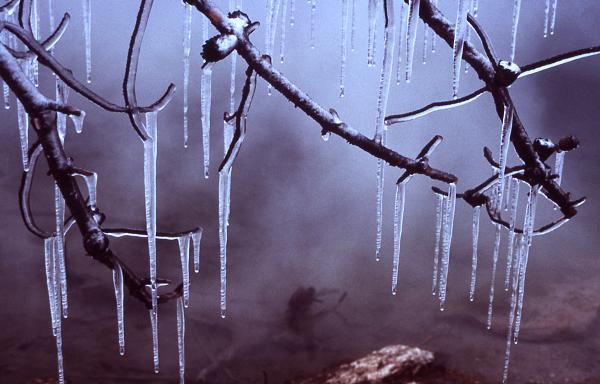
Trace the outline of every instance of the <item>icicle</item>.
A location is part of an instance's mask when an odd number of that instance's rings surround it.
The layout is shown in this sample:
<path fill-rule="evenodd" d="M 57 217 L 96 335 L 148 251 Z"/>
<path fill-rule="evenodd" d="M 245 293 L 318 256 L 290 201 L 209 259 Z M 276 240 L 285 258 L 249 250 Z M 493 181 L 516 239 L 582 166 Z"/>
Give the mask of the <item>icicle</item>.
<path fill-rule="evenodd" d="M 191 41 L 192 10 L 192 6 L 186 3 L 184 6 L 184 14 L 183 45 L 183 121 L 184 147 L 187 148 L 189 135 L 189 122 L 188 118 L 189 100 L 189 81 L 190 63 Z M 231 56 L 235 58 L 235 55 Z"/>
<path fill-rule="evenodd" d="M 32 0 L 31 5 L 31 25 L 32 33 L 35 39 L 39 41 L 40 39 L 40 24 L 39 13 L 38 0 Z M 31 60 L 31 75 L 33 82 L 36 87 L 39 86 L 39 64 L 36 56 Z"/>
<path fill-rule="evenodd" d="M 446 298 L 447 282 L 449 269 L 450 253 L 451 243 L 453 231 L 453 227 L 456 199 L 456 185 L 450 182 L 449 186 L 447 202 L 445 207 L 442 232 L 443 236 L 442 245 L 442 263 L 439 280 L 439 288 L 440 310 L 443 312 Z"/>
<path fill-rule="evenodd" d="M 477 270 L 478 256 L 478 243 L 480 223 L 480 216 L 481 206 L 476 206 L 473 210 L 472 235 L 472 266 L 470 287 L 469 294 L 469 300 L 474 302 L 474 297 L 476 285 Z"/>
<path fill-rule="evenodd" d="M 408 84 L 411 80 L 414 51 L 416 40 L 417 27 L 419 18 L 420 0 L 409 0 L 408 10 L 406 40 L 406 75 L 405 79 Z"/>
<path fill-rule="evenodd" d="M 44 238 L 45 271 L 46 275 L 46 281 L 48 293 L 51 322 L 53 333 L 53 335 L 56 335 L 56 329 L 57 321 L 60 321 L 60 316 L 59 312 L 60 310 L 57 306 L 57 297 L 58 293 L 56 289 L 56 272 L 54 252 L 55 247 L 54 246 L 55 236 Z"/>
<path fill-rule="evenodd" d="M 179 369 L 180 379 L 180 384 L 183 384 L 185 381 L 185 316 L 183 300 L 180 297 L 177 301 L 177 328 L 178 350 Z"/>
<path fill-rule="evenodd" d="M 191 238 L 193 246 L 193 251 L 194 269 L 195 273 L 199 273 L 200 267 L 200 244 L 202 237 L 203 232 L 202 228 L 199 228 L 199 229 L 191 234 Z"/>
<path fill-rule="evenodd" d="M 505 178 L 503 197 L 503 207 L 504 211 L 508 211 L 510 203 L 511 187 L 512 176 L 510 175 Z"/>
<path fill-rule="evenodd" d="M 523 250 L 523 256 L 522 265 L 520 266 L 518 295 L 517 310 L 513 340 L 516 345 L 517 343 L 520 329 L 524 299 L 524 293 L 526 274 L 529 252 L 531 245 L 534 226 L 537 203 L 537 196 L 541 186 L 532 186 L 530 189 L 526 210 L 523 228 L 524 241 Z"/>
<path fill-rule="evenodd" d="M 3 92 L 4 108 L 6 109 L 10 109 L 10 89 L 7 83 L 3 81 L 2 83 L 3 85 Z M 8 34 L 7 33 L 4 33 L 0 34 L 0 43 L 5 45 L 8 46 L 9 40 Z M 9 21 L 8 14 L 8 12 L 4 12 L 0 15 L 2 15 L 2 20 L 5 22 Z"/>
<path fill-rule="evenodd" d="M 446 201 L 446 197 L 442 195 L 438 194 L 436 195 L 437 199 L 436 208 L 435 241 L 434 255 L 433 276 L 432 293 L 435 297 L 437 291 L 438 275 L 438 269 L 440 248 L 441 236 L 443 220 L 445 209 Z"/>
<path fill-rule="evenodd" d="M 392 285 L 392 294 L 396 296 L 397 290 L 398 276 L 401 245 L 401 241 L 403 226 L 403 220 L 405 205 L 405 193 L 406 181 L 398 184 L 396 189 L 394 215 L 394 251 L 393 262 Z"/>
<path fill-rule="evenodd" d="M 368 36 L 367 59 L 367 64 L 371 67 L 375 65 L 374 53 L 376 28 L 377 14 L 379 0 L 369 0 L 368 7 Z"/>
<path fill-rule="evenodd" d="M 453 97 L 455 100 L 458 96 L 458 90 L 460 78 L 460 72 L 462 61 L 462 56 L 464 47 L 464 43 L 468 26 L 467 21 L 470 0 L 459 0 L 455 26 L 453 48 Z"/>
<path fill-rule="evenodd" d="M 399 7 L 400 5 L 400 24 L 398 30 L 398 44 L 397 59 L 396 80 L 396 84 L 400 85 L 401 81 L 401 77 L 402 69 L 401 64 L 402 60 L 403 48 L 403 42 L 406 38 L 406 20 L 407 9 L 404 2 L 400 2 Z"/>
<path fill-rule="evenodd" d="M 437 52 L 436 51 L 437 34 L 432 32 L 431 46 L 431 52 L 433 53 Z M 437 8 L 438 4 L 438 0 L 434 0 L 433 2 L 435 7 Z"/>
<path fill-rule="evenodd" d="M 48 6 L 49 26 L 49 30 L 54 32 L 55 28 L 54 7 L 54 0 L 48 0 Z"/>
<path fill-rule="evenodd" d="M 125 344 L 124 321 L 124 302 L 123 279 L 123 273 L 120 264 L 116 263 L 114 268 L 112 272 L 114 289 L 116 302 L 118 335 L 119 353 L 122 356 L 125 352 Z"/>
<path fill-rule="evenodd" d="M 422 59 L 422 63 L 425 64 L 427 63 L 428 45 L 428 40 L 430 32 L 430 30 L 425 22 L 423 22 L 424 29 L 423 38 L 423 46 Z"/>
<path fill-rule="evenodd" d="M 511 187 L 510 204 L 509 213 L 510 211 L 509 220 L 508 247 L 507 252 L 507 261 L 505 275 L 505 279 L 504 283 L 505 291 L 509 291 L 511 266 L 513 255 L 516 251 L 515 250 L 515 230 L 514 230 L 516 218 L 518 204 L 519 190 L 519 180 L 514 178 L 510 180 L 512 185 Z"/>
<path fill-rule="evenodd" d="M 317 0 L 311 0 L 310 23 L 310 48 L 313 49 L 315 48 L 315 32 L 316 16 L 316 12 Z"/>
<path fill-rule="evenodd" d="M 151 323 L 152 333 L 153 355 L 153 362 L 154 372 L 158 374 L 159 372 L 159 361 L 158 338 L 158 328 L 157 309 L 150 309 L 149 312 Z"/>
<path fill-rule="evenodd" d="M 66 104 L 68 99 L 69 93 L 69 89 L 57 75 L 55 78 L 55 97 L 57 102 L 62 104 Z M 66 133 L 66 115 L 62 113 L 57 112 L 57 129 L 59 137 L 63 144 L 65 139 Z"/>
<path fill-rule="evenodd" d="M 544 38 L 546 38 L 548 34 L 549 15 L 550 7 L 550 0 L 545 0 L 544 17 L 544 25 L 543 34 Z"/>
<path fill-rule="evenodd" d="M 208 179 L 209 173 L 210 149 L 210 117 L 212 92 L 211 88 L 212 76 L 212 66 L 209 62 L 202 70 L 201 79 L 201 118 L 203 143 L 204 171 L 204 177 Z M 208 29 L 210 21 L 205 17 L 202 28 L 202 37 L 203 41 L 207 41 L 209 37 L 208 33 Z"/>
<path fill-rule="evenodd" d="M 472 2 L 472 6 L 473 16 L 476 17 L 478 16 L 479 6 L 479 1 L 477 0 L 473 0 Z M 436 0 L 436 4 L 437 4 L 437 0 Z"/>
<path fill-rule="evenodd" d="M 28 135 L 29 121 L 29 117 L 24 107 L 17 98 L 17 112 L 19 132 L 21 148 L 22 162 L 24 171 L 27 172 L 29 171 L 28 144 Z"/>
<path fill-rule="evenodd" d="M 561 185 L 563 170 L 564 163 L 564 159 L 566 152 L 562 151 L 558 151 L 555 156 L 555 160 L 554 173 L 558 176 L 555 180 L 558 185 Z"/>
<path fill-rule="evenodd" d="M 520 273 L 520 269 L 524 243 L 522 235 L 518 235 L 517 242 L 518 243 L 514 258 L 513 267 L 512 291 L 510 304 L 507 337 L 503 371 L 503 383 L 507 382 L 511 348 L 513 335 L 515 312 L 517 303 L 518 283 L 518 276 Z"/>
<path fill-rule="evenodd" d="M 84 27 L 85 49 L 86 73 L 86 79 L 88 83 L 91 83 L 91 68 L 92 64 L 91 53 L 91 0 L 83 0 L 83 19 Z"/>
<path fill-rule="evenodd" d="M 91 207 L 95 207 L 97 204 L 97 173 L 93 172 L 89 175 L 82 175 L 87 187 L 89 199 L 88 203 Z"/>
<path fill-rule="evenodd" d="M 505 171 L 510 143 L 510 138 L 512 129 L 513 111 L 512 107 L 508 106 L 505 106 L 503 116 L 503 120 L 500 139 L 500 144 L 498 176 L 498 181 L 494 190 L 494 194 L 493 209 L 499 211 L 502 205 L 505 180 Z"/>
<path fill-rule="evenodd" d="M 351 26 L 351 35 L 350 39 L 351 45 L 351 51 L 354 52 L 355 48 L 355 42 L 356 26 L 355 28 L 356 20 L 356 0 L 350 0 L 352 1 L 352 5 Z"/>
<path fill-rule="evenodd" d="M 71 114 L 69 116 L 74 126 L 76 133 L 81 133 L 83 129 L 83 125 L 84 121 L 86 115 L 84 111 L 79 111 L 81 115 Z"/>
<path fill-rule="evenodd" d="M 64 225 L 65 203 L 60 190 L 55 183 L 54 191 L 55 193 L 55 227 L 56 233 L 55 238 L 56 256 L 59 268 L 59 277 L 61 298 L 62 312 L 64 318 L 68 318 L 68 306 L 67 283 L 65 258 L 64 243 Z"/>
<path fill-rule="evenodd" d="M 500 248 L 501 232 L 501 224 L 496 224 L 495 238 L 493 252 L 492 275 L 491 280 L 490 287 L 488 308 L 487 321 L 486 326 L 488 330 L 491 329 L 492 324 L 493 310 L 493 305 L 495 290 L 496 273 L 497 269 L 497 264 L 499 253 Z"/>
<path fill-rule="evenodd" d="M 289 0 L 283 0 L 283 7 L 281 20 L 281 24 L 280 47 L 280 63 L 283 64 L 284 62 L 285 50 L 286 36 L 286 32 L 287 20 L 286 20 L 288 4 Z"/>
<path fill-rule="evenodd" d="M 189 257 L 190 235 L 185 235 L 178 238 L 179 251 L 180 255 L 182 271 L 183 289 L 183 302 L 185 307 L 187 308 L 189 304 L 189 288 L 190 284 L 189 277 Z"/>
<path fill-rule="evenodd" d="M 289 0 L 291 1 L 290 8 L 290 26 L 294 26 L 295 24 L 295 0 Z"/>
<path fill-rule="evenodd" d="M 511 49 L 510 62 L 514 62 L 515 57 L 516 45 L 517 32 L 519 19 L 520 14 L 521 0 L 514 0 L 514 6 L 513 11 L 512 22 L 511 37 L 512 35 L 511 44 Z"/>
<path fill-rule="evenodd" d="M 341 55 L 340 78 L 340 97 L 344 97 L 345 91 L 345 74 L 347 54 L 347 32 L 348 26 L 349 0 L 342 0 L 342 17 L 341 40 Z"/>
<path fill-rule="evenodd" d="M 225 319 L 226 313 L 227 274 L 227 270 L 226 266 L 227 262 L 227 230 L 228 220 L 227 216 L 229 211 L 228 206 L 228 193 L 230 186 L 230 168 L 219 172 L 219 235 L 220 271 L 220 307 L 221 317 Z"/>
<path fill-rule="evenodd" d="M 377 163 L 377 173 L 376 171 L 377 179 L 376 214 L 376 250 L 375 254 L 376 258 L 376 261 L 380 261 L 380 256 L 382 244 L 383 222 L 383 201 L 384 179 L 384 164 L 382 160 L 378 158 Z"/>
<path fill-rule="evenodd" d="M 552 14 L 550 26 L 550 34 L 553 35 L 554 35 L 556 23 L 557 7 L 558 0 L 553 0 L 552 7 Z"/>

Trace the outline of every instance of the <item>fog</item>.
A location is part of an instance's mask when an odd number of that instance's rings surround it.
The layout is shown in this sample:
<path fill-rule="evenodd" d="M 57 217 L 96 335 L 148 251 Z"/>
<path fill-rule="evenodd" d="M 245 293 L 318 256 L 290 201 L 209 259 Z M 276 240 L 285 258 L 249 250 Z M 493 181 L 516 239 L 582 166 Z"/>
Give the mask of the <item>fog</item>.
<path fill-rule="evenodd" d="M 175 99 L 158 117 L 158 228 L 167 232 L 203 226 L 201 272 L 193 275 L 186 333 L 187 380 L 217 383 L 262 382 L 264 373 L 271 384 L 314 373 L 332 364 L 357 357 L 384 346 L 399 343 L 433 350 L 441 364 L 485 382 L 500 382 L 504 354 L 509 296 L 501 288 L 506 254 L 504 233 L 499 263 L 493 328 L 485 330 L 494 228 L 482 215 L 478 285 L 474 304 L 468 301 L 471 255 L 471 208 L 460 201 L 457 205 L 446 309 L 443 313 L 430 291 L 434 241 L 435 197 L 429 187 L 443 185 L 418 175 L 407 188 L 398 295 L 391 296 L 394 182 L 402 170 L 386 168 L 383 259 L 375 262 L 376 159 L 337 137 L 322 141 L 319 126 L 276 92 L 268 96 L 265 82 L 260 80 L 249 116 L 247 138 L 234 165 L 228 252 L 228 317 L 219 317 L 218 203 L 218 166 L 222 153 L 222 114 L 228 107 L 230 59 L 214 65 L 210 179 L 203 179 L 200 114 L 201 16 L 195 11 L 193 22 L 189 148 L 183 149 L 182 108 L 182 2 L 166 0 L 156 2 L 142 49 L 138 87 L 139 104 L 148 104 L 158 98 L 171 81 L 179 87 Z M 600 116 L 600 59 L 592 57 L 521 79 L 510 88 L 520 116 L 531 137 L 559 138 L 573 134 L 581 140 L 581 148 L 566 155 L 563 185 L 575 197 L 588 196 L 578 215 L 561 229 L 536 239 L 530 252 L 521 342 L 512 350 L 511 381 L 557 383 L 600 380 L 599 290 L 600 152 L 597 145 Z M 74 383 L 172 383 L 178 380 L 175 303 L 167 303 L 159 308 L 161 373 L 153 375 L 150 325 L 145 307 L 131 297 L 125 297 L 126 355 L 118 355 L 115 305 L 110 271 L 85 255 L 78 232 L 67 235 L 69 318 L 63 322 L 63 344 L 66 378 Z M 43 241 L 28 233 L 20 218 L 17 196 L 21 167 L 14 97 L 9 110 L 0 111 L 2 126 L 0 182 L 0 274 L 2 281 L 0 316 L 0 381 L 21 383 L 56 374 L 56 357 L 50 322 L 44 273 Z M 339 99 L 341 0 L 322 1 L 317 4 L 315 50 L 310 49 L 310 6 L 304 1 L 296 1 L 296 25 L 288 26 L 284 65 L 275 60 L 276 66 L 325 108 L 334 107 L 343 120 L 369 137 L 374 132 L 379 67 L 367 67 L 367 1 L 357 1 L 355 52 L 348 53 L 346 97 Z M 98 201 L 108 227 L 144 228 L 143 147 L 125 115 L 105 112 L 71 91 L 70 104 L 87 112 L 83 133 L 78 135 L 69 127 L 65 149 L 78 166 L 99 172 Z M 437 133 L 445 137 L 430 164 L 459 176 L 458 191 L 473 187 L 492 172 L 481 154 L 485 145 L 497 153 L 501 125 L 489 94 L 470 104 L 388 129 L 388 146 L 411 158 Z M 556 34 L 543 39 L 544 1 L 523 1 L 518 32 L 516 62 L 521 66 L 556 54 L 598 44 L 600 3 L 559 1 Z M 128 46 L 138 2 L 93 1 L 92 53 L 93 57 L 92 89 L 112 101 L 122 103 L 121 86 Z M 388 113 L 402 113 L 452 96 L 452 51 L 438 39 L 436 51 L 421 65 L 423 24 L 419 23 L 412 83 L 392 85 Z M 57 15 L 68 10 L 72 17 L 69 29 L 57 47 L 55 55 L 81 79 L 85 77 L 82 16 L 80 2 L 55 0 Z M 509 57 L 512 2 L 480 0 L 479 20 L 490 36 L 500 57 Z M 53 228 L 53 191 L 46 164 L 39 163 L 32 197 L 33 209 L 40 226 Z M 147 272 L 147 245 L 144 239 L 114 239 L 111 247 L 142 276 Z M 300 332 L 290 326 L 288 300 L 298 288 L 316 287 L 320 299 L 303 318 Z M 181 281 L 177 242 L 160 242 L 158 248 L 158 276 Z M 252 20 L 265 21 L 265 2 L 245 0 L 244 7 Z M 460 96 L 482 86 L 473 69 L 461 78 Z M 539 205 L 537 223 L 545 223 L 560 214 L 545 202 Z M 47 96 L 54 96 L 52 74 L 43 69 L 39 87 Z M 454 19 L 455 2 L 440 1 L 448 19 Z M 40 3 L 43 35 L 48 33 L 46 1 Z M 376 61 L 381 64 L 383 30 L 379 23 Z M 243 60 L 238 59 L 238 95 L 243 83 Z M 262 50 L 263 26 L 251 38 Z M 509 163 L 518 162 L 511 148 Z"/>

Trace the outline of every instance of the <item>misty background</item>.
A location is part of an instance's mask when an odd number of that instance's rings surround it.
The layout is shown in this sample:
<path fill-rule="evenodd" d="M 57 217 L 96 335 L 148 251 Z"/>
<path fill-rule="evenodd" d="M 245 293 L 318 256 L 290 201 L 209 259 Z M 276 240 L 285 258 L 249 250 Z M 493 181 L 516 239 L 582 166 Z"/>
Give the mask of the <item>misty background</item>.
<path fill-rule="evenodd" d="M 193 21 L 189 148 L 183 149 L 182 108 L 182 53 L 183 7 L 179 0 L 156 1 L 142 49 L 137 88 L 140 106 L 157 99 L 171 81 L 179 87 L 175 99 L 158 117 L 158 229 L 169 232 L 203 226 L 201 272 L 192 276 L 190 307 L 186 313 L 186 361 L 188 382 L 262 382 L 264 371 L 272 384 L 316 372 L 339 361 L 353 359 L 387 345 L 401 343 L 433 350 L 440 363 L 486 382 L 500 382 L 507 324 L 508 295 L 501 289 L 506 253 L 504 232 L 499 262 L 493 328 L 485 330 L 494 227 L 482 215 L 477 293 L 474 304 L 468 301 L 471 255 L 471 208 L 461 201 L 457 205 L 446 309 L 443 313 L 431 292 L 435 205 L 431 185 L 446 187 L 423 177 L 414 177 L 407 189 L 398 296 L 391 296 L 393 192 L 400 170 L 386 168 L 383 260 L 375 262 L 375 158 L 335 137 L 324 143 L 318 126 L 275 91 L 271 97 L 261 79 L 249 117 L 247 138 L 234 166 L 228 251 L 228 318 L 220 320 L 218 291 L 217 168 L 222 155 L 222 113 L 228 108 L 230 58 L 214 66 L 210 179 L 203 178 L 200 114 L 201 16 L 195 10 Z M 574 133 L 581 141 L 581 149 L 567 154 L 562 185 L 576 197 L 587 196 L 588 200 L 569 224 L 544 237 L 536 237 L 530 254 L 521 341 L 512 351 L 511 382 L 581 382 L 600 378 L 599 290 L 600 156 L 597 139 L 600 117 L 600 60 L 595 56 L 516 81 L 510 90 L 530 137 L 557 139 Z M 69 318 L 63 322 L 63 344 L 66 378 L 74 383 L 177 382 L 176 303 L 159 306 L 161 373 L 153 375 L 150 325 L 146 309 L 129 295 L 125 299 L 126 356 L 118 355 L 115 304 L 110 271 L 84 254 L 79 233 L 71 232 L 67 238 Z M 0 111 L 3 128 L 0 143 L 0 274 L 2 281 L 0 316 L 0 381 L 18 383 L 56 375 L 56 353 L 51 331 L 44 271 L 43 242 L 29 233 L 20 219 L 17 196 L 22 169 L 14 97 L 9 111 Z M 274 65 L 324 107 L 335 107 L 342 119 L 368 136 L 374 133 L 378 79 L 383 51 L 381 14 L 377 34 L 377 68 L 366 67 L 367 1 L 356 1 L 356 50 L 347 54 L 346 98 L 339 98 L 341 0 L 317 2 L 315 50 L 310 49 L 310 4 L 296 0 L 295 27 L 288 26 L 284 65 L 279 63 L 279 31 L 275 46 Z M 105 112 L 71 91 L 70 104 L 87 112 L 83 134 L 77 135 L 69 124 L 65 150 L 78 166 L 98 172 L 98 207 L 108 216 L 104 226 L 144 228 L 143 147 L 125 115 Z M 484 95 L 473 103 L 388 129 L 388 146 L 411 158 L 437 133 L 446 138 L 431 159 L 431 165 L 459 176 L 458 191 L 473 187 L 492 173 L 481 152 L 484 145 L 498 152 L 500 125 L 490 95 Z M 544 1 L 522 1 L 515 62 L 523 65 L 560 53 L 598 44 L 600 3 L 593 1 L 559 1 L 556 34 L 543 39 Z M 137 2 L 92 1 L 92 90 L 122 105 L 121 86 L 128 44 L 137 11 Z M 423 23 L 419 22 L 412 83 L 392 85 L 388 113 L 400 113 L 451 97 L 452 67 L 451 49 L 438 38 L 436 51 L 421 65 Z M 68 30 L 56 49 L 56 56 L 82 80 L 85 75 L 83 21 L 80 1 L 56 1 L 56 17 L 67 11 L 73 16 Z M 512 2 L 480 0 L 479 20 L 489 34 L 500 57 L 509 58 Z M 53 228 L 53 191 L 46 164 L 40 161 L 31 202 L 39 225 Z M 143 277 L 147 272 L 147 244 L 144 239 L 111 239 L 112 249 Z M 299 287 L 312 287 L 323 293 L 301 320 L 300 331 L 289 325 L 288 299 Z M 181 281 L 177 242 L 158 241 L 158 276 Z M 250 19 L 265 22 L 265 1 L 243 1 Z M 482 86 L 475 73 L 461 74 L 460 96 Z M 547 202 L 540 202 L 536 223 L 545 223 L 558 215 Z M 47 96 L 54 96 L 52 73 L 43 69 L 39 87 Z M 448 19 L 455 20 L 455 1 L 439 1 Z M 48 33 L 47 2 L 40 2 L 43 37 Z M 252 34 L 252 41 L 262 50 L 265 27 Z M 238 59 L 238 95 L 243 83 L 244 60 Z M 344 301 L 336 306 L 341 293 L 348 292 Z M 517 160 L 511 148 L 512 165 Z"/>

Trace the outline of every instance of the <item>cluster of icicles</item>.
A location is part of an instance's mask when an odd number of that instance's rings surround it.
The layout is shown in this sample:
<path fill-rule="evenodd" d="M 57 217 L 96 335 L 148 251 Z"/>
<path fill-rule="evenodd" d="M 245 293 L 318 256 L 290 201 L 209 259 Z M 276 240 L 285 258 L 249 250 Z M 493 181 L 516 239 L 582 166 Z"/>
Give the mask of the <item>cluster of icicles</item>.
<path fill-rule="evenodd" d="M 152 302 L 150 313 L 152 334 L 154 371 L 159 372 L 157 300 L 160 284 L 157 280 L 156 239 L 177 240 L 182 267 L 183 295 L 177 301 L 177 328 L 180 374 L 180 382 L 184 383 L 185 367 L 184 337 L 185 333 L 184 310 L 189 306 L 189 254 L 192 241 L 194 271 L 199 272 L 202 229 L 175 237 L 159 236 L 156 229 L 156 176 L 158 111 L 146 113 L 145 130 L 148 138 L 144 143 L 144 172 L 146 227 L 149 253 L 150 289 Z M 508 246 L 504 287 L 511 292 L 511 302 L 504 374 L 504 381 L 507 377 L 511 341 L 517 342 L 521 321 L 527 261 L 532 240 L 538 187 L 530 187 L 525 214 L 523 233 L 515 234 L 515 222 L 520 181 L 504 174 L 509 143 L 512 112 L 507 109 L 502 130 L 500 150 L 500 166 L 495 170 L 499 178 L 492 191 L 492 210 L 509 210 Z M 395 60 L 397 69 L 395 83 L 400 84 L 403 70 L 405 81 L 410 83 L 419 16 L 420 0 L 409 0 L 407 4 L 396 2 L 401 11 L 396 15 L 393 1 L 387 1 L 383 62 L 378 88 L 377 112 L 375 126 L 375 140 L 385 145 L 387 127 L 384 122 Z M 46 279 L 49 297 L 52 331 L 56 341 L 59 383 L 64 383 L 61 326 L 61 319 L 68 316 L 67 284 L 65 262 L 65 235 L 72 225 L 72 221 L 65 225 L 65 204 L 59 189 L 55 185 L 55 233 L 44 241 Z M 450 183 L 447 195 L 437 194 L 433 283 L 433 294 L 439 296 L 440 308 L 444 310 L 456 198 L 456 186 Z M 220 312 L 223 319 L 226 314 L 227 270 L 227 227 L 229 223 L 232 160 L 219 171 Z M 285 57 L 286 25 L 295 26 L 295 0 L 266 0 L 265 53 L 273 57 L 278 27 L 280 31 L 279 61 L 283 65 Z M 478 15 L 478 0 L 459 0 L 453 48 L 453 98 L 457 97 L 461 70 L 463 45 L 470 37 L 466 14 Z M 183 18 L 183 115 L 184 147 L 188 147 L 189 129 L 189 98 L 192 7 L 184 3 Z M 205 65 L 201 74 L 201 122 L 205 178 L 209 176 L 212 65 Z M 342 0 L 340 98 L 345 96 L 345 74 L 349 39 L 351 52 L 355 50 L 356 0 Z M 402 231 L 407 179 L 397 185 L 394 208 L 394 235 L 392 293 L 397 291 Z M 123 272 L 118 264 L 113 272 L 116 303 L 119 354 L 125 353 Z M 368 32 L 367 65 L 375 67 L 376 31 L 382 0 L 368 0 Z M 86 79 L 89 84 L 92 80 L 91 37 L 91 0 L 82 0 Z M 378 159 L 377 174 L 377 202 L 376 257 L 379 261 L 382 243 L 384 163 Z M 16 103 L 24 171 L 29 171 L 28 156 L 28 116 L 18 99 Z M 472 301 L 475 294 L 480 206 L 473 209 L 473 248 L 472 271 L 469 297 Z M 496 225 L 496 238 L 494 243 L 492 276 L 487 325 L 491 327 L 496 267 L 500 250 L 501 225 Z M 545 0 L 544 37 L 555 30 L 557 0 Z M 96 207 L 97 174 L 77 174 L 83 178 L 88 190 L 89 206 Z M 235 113 L 235 91 L 237 54 L 231 56 L 229 114 Z M 425 25 L 422 62 L 426 64 L 428 52 L 436 51 L 436 35 Z M 38 64 L 35 57 L 21 61 L 22 68 L 34 84 L 38 86 Z M 317 0 L 307 0 L 310 10 L 310 47 L 315 49 Z M 521 0 L 514 0 L 511 48 L 511 60 L 514 60 L 517 29 Z M 35 38 L 40 36 L 40 14 L 37 0 L 33 0 L 31 25 Z M 234 130 L 233 122 L 224 121 L 224 156 L 232 142 Z M 56 101 L 67 103 L 68 87 L 56 76 Z M 58 113 L 57 126 L 61 142 L 66 138 L 66 115 Z M 14 35 L 0 34 L 0 42 L 14 49 L 19 47 Z M 555 168 L 559 183 L 564 160 L 564 152 L 557 152 Z M 47 0 L 50 31 L 55 28 L 53 0 Z M 84 113 L 80 116 L 70 115 L 76 132 L 82 132 Z M 202 41 L 208 40 L 210 22 L 203 16 Z M 3 83 L 4 107 L 10 109 L 10 89 Z M 4 21 L 16 22 L 16 17 L 12 9 L 0 15 Z M 241 0 L 229 0 L 229 10 L 242 9 Z M 111 237 L 142 236 L 126 232 L 119 233 L 111 232 Z M 399 36 L 396 48 L 396 28 Z M 400 65 L 405 56 L 405 66 Z M 399 26 L 394 21 L 399 17 Z"/>

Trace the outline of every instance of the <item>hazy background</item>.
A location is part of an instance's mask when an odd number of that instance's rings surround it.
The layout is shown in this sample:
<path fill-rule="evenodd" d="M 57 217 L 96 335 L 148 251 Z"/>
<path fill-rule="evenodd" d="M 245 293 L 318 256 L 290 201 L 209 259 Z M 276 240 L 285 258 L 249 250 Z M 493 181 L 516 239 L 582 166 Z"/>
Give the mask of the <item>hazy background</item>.
<path fill-rule="evenodd" d="M 375 159 L 335 137 L 323 143 L 318 126 L 276 93 L 269 97 L 261 80 L 248 121 L 248 136 L 234 168 L 229 249 L 228 319 L 220 320 L 218 306 L 217 168 L 222 152 L 222 114 L 228 107 L 230 59 L 215 66 L 213 81 L 211 178 L 203 179 L 200 115 L 201 16 L 194 12 L 191 85 L 190 146 L 184 150 L 182 128 L 182 6 L 180 0 L 156 1 L 143 47 L 138 86 L 140 105 L 152 102 L 171 81 L 179 85 L 176 98 L 159 116 L 158 221 L 159 230 L 181 230 L 199 225 L 205 228 L 200 275 L 193 274 L 191 304 L 187 314 L 187 381 L 204 378 L 210 382 L 261 382 L 264 370 L 272 383 L 315 372 L 338 361 L 355 358 L 388 344 L 403 343 L 433 350 L 443 364 L 488 382 L 500 381 L 505 343 L 508 299 L 500 287 L 504 271 L 505 244 L 501 253 L 493 332 L 484 329 L 494 227 L 482 219 L 477 297 L 474 303 L 468 303 L 471 211 L 463 202 L 457 206 L 446 312 L 441 313 L 430 293 L 434 231 L 434 199 L 429 178 L 417 177 L 408 186 L 398 296 L 390 295 L 392 244 L 393 182 L 401 171 L 388 169 L 385 196 L 385 230 L 382 262 L 375 262 Z M 581 139 L 580 150 L 567 154 L 563 184 L 576 198 L 584 195 L 590 198 L 571 223 L 543 238 L 536 238 L 530 256 L 522 340 L 512 351 L 511 382 L 581 382 L 600 378 L 600 341 L 597 312 L 600 305 L 598 248 L 600 157 L 597 140 L 600 117 L 600 59 L 590 58 L 520 80 L 511 89 L 521 118 L 531 137 L 559 138 L 573 133 Z M 118 356 L 115 305 L 110 271 L 84 255 L 79 233 L 67 236 L 70 316 L 63 324 L 66 377 L 74 383 L 177 382 L 175 304 L 159 307 L 161 374 L 152 375 L 151 337 L 147 312 L 139 302 L 125 296 L 126 356 Z M 14 98 L 10 111 L 0 111 L 2 122 L 0 185 L 0 273 L 2 280 L 0 315 L 0 381 L 20 383 L 56 374 L 55 346 L 51 332 L 44 274 L 42 241 L 27 232 L 19 216 L 17 196 L 21 168 Z M 356 50 L 348 55 L 346 98 L 338 98 L 341 30 L 341 0 L 330 0 L 317 3 L 316 50 L 309 49 L 310 5 L 296 0 L 296 26 L 287 28 L 286 63 L 275 65 L 322 105 L 336 108 L 343 120 L 367 135 L 374 134 L 378 69 L 366 67 L 367 1 L 357 1 Z M 144 227 L 143 146 L 124 115 L 107 113 L 72 93 L 71 104 L 88 112 L 83 133 L 78 135 L 69 127 L 66 149 L 77 165 L 99 173 L 98 204 L 107 217 L 106 226 Z M 488 94 L 471 104 L 390 129 L 388 144 L 395 150 L 412 158 L 435 133 L 446 138 L 432 159 L 432 165 L 458 175 L 460 191 L 473 186 L 491 173 L 481 154 L 485 144 L 497 152 L 500 123 Z M 560 1 L 555 35 L 543 38 L 544 1 L 523 1 L 517 43 L 516 63 L 525 64 L 562 52 L 598 44 L 600 3 L 593 1 Z M 114 102 L 122 103 L 121 86 L 129 38 L 137 10 L 137 1 L 93 0 L 93 82 L 90 88 Z M 451 50 L 439 40 L 437 52 L 421 65 L 423 26 L 419 24 L 412 84 L 392 85 L 389 113 L 403 112 L 451 96 Z M 85 77 L 81 3 L 74 1 L 56 1 L 56 13 L 71 12 L 71 26 L 56 50 L 57 57 L 81 79 Z M 512 2 L 481 0 L 479 17 L 501 57 L 509 57 Z M 297 288 L 310 286 L 331 291 L 301 319 L 303 332 L 293 332 L 285 322 L 288 299 Z M 39 223 L 50 229 L 53 221 L 53 195 L 45 164 L 40 163 L 32 203 Z M 111 245 L 141 275 L 147 273 L 146 240 L 117 239 Z M 179 260 L 176 242 L 159 242 L 159 276 L 180 280 Z M 252 20 L 265 20 L 265 1 L 243 1 Z M 461 96 L 481 85 L 472 70 L 461 78 Z M 39 88 L 49 96 L 54 95 L 51 75 L 44 70 Z M 544 202 L 538 211 L 538 224 L 558 214 Z M 455 19 L 455 1 L 440 1 L 449 19 Z M 40 1 L 43 36 L 48 30 L 46 1 Z M 381 63 L 383 33 L 379 22 L 376 60 Z M 343 291 L 349 294 L 336 313 L 329 312 Z M 253 41 L 263 49 L 263 27 L 253 34 Z"/>

